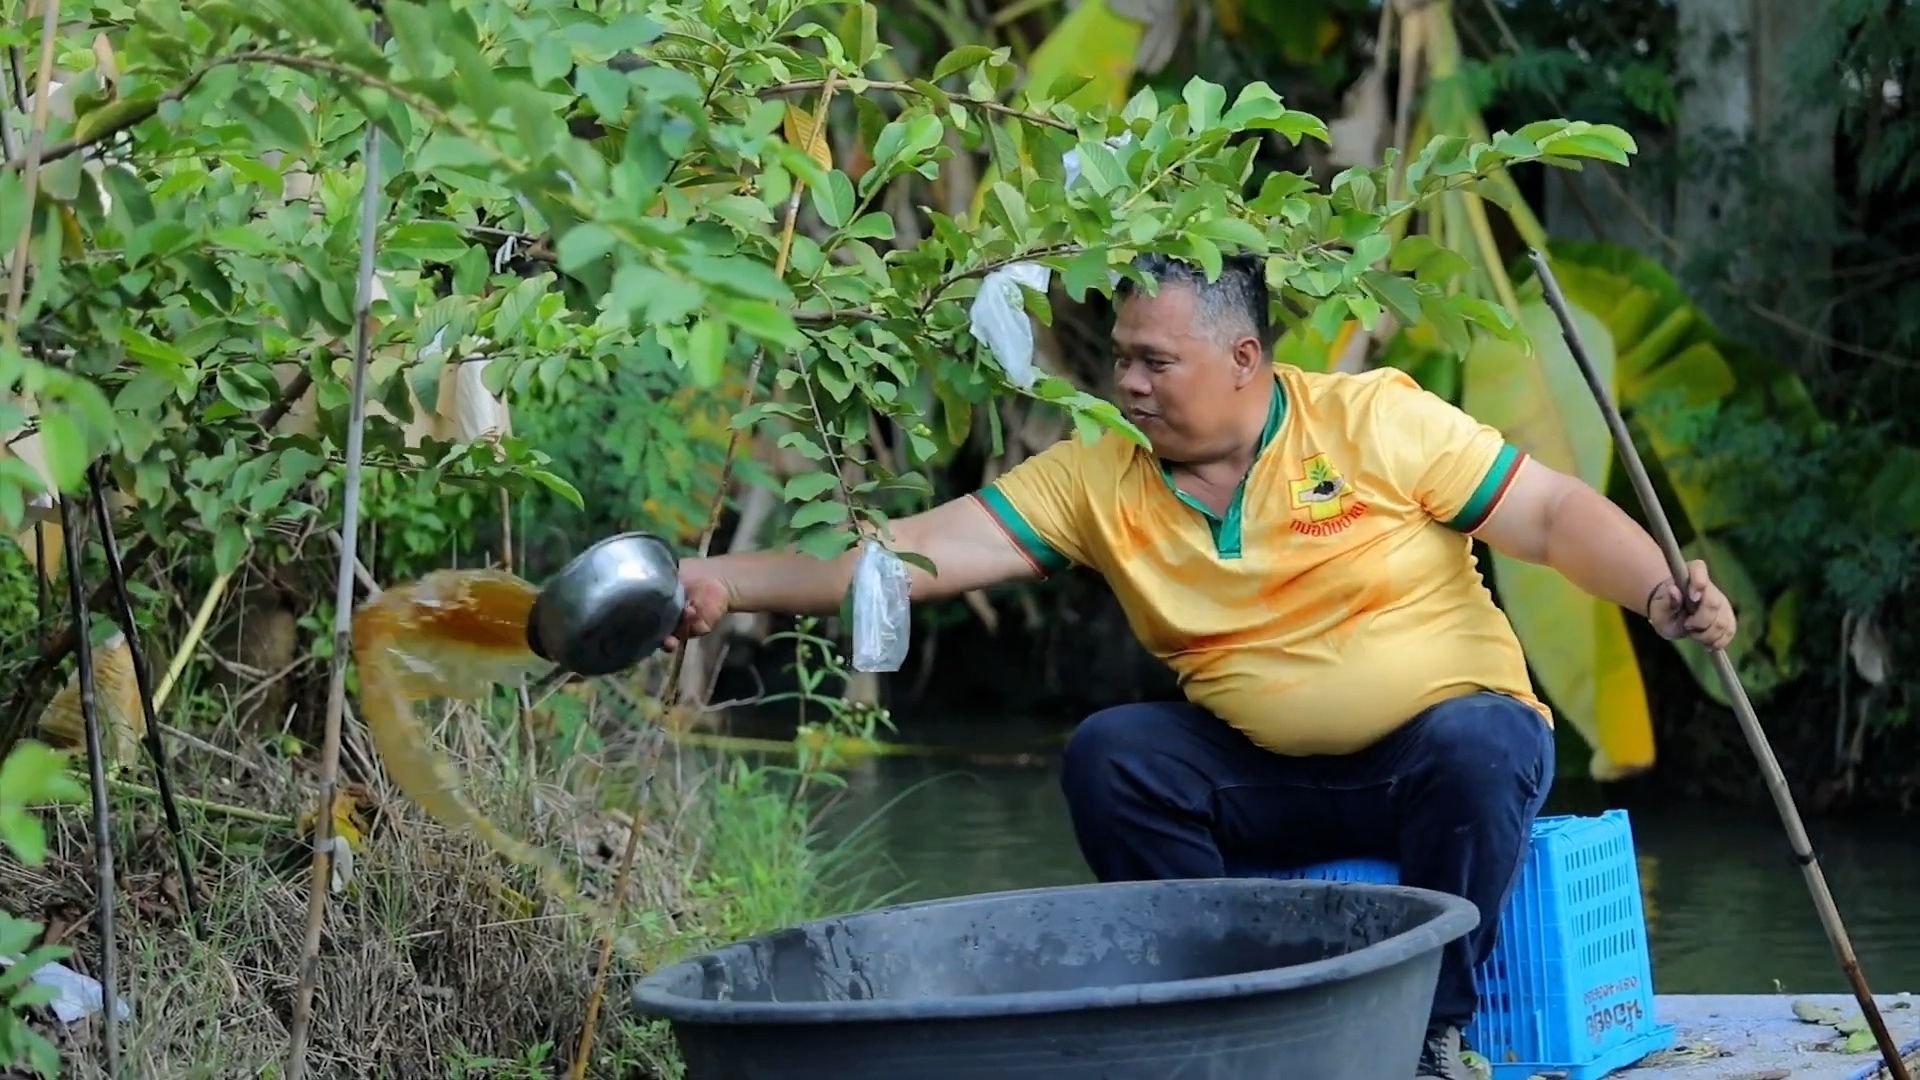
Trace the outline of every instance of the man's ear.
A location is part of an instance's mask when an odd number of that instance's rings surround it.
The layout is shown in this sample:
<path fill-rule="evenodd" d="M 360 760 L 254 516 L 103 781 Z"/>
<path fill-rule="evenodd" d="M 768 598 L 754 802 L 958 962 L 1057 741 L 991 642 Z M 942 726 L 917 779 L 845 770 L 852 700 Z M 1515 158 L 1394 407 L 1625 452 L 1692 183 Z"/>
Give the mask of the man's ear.
<path fill-rule="evenodd" d="M 1235 372 L 1237 386 L 1247 386 L 1270 366 L 1265 351 L 1257 337 L 1249 335 L 1238 339 L 1233 347 L 1232 356 Z"/>

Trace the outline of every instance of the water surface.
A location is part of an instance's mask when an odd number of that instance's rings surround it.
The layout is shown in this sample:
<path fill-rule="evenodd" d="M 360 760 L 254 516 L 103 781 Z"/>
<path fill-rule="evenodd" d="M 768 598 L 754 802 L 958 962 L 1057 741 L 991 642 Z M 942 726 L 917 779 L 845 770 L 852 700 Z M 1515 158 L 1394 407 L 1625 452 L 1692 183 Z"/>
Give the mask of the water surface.
<path fill-rule="evenodd" d="M 1632 819 L 1647 907 L 1655 984 L 1659 993 L 1843 992 L 1847 990 L 1773 809 L 1634 809 Z M 893 802 L 870 829 L 874 846 L 890 865 L 883 876 L 900 900 L 1092 881 L 1073 839 L 1053 757 L 1040 752 L 1036 766 L 975 765 L 930 758 L 885 758 L 866 763 L 849 775 L 849 790 L 828 825 L 839 832 Z M 1920 991 L 1920 843 L 1911 822 L 1885 825 L 1810 821 L 1807 826 L 1868 978 L 1876 992 Z M 912 737 L 960 740 L 975 751 L 1030 749 L 1048 733 L 1032 727 L 970 725 L 965 734 L 928 730 L 916 723 Z M 1604 808 L 1590 789 L 1562 781 L 1546 812 L 1592 814 Z"/>

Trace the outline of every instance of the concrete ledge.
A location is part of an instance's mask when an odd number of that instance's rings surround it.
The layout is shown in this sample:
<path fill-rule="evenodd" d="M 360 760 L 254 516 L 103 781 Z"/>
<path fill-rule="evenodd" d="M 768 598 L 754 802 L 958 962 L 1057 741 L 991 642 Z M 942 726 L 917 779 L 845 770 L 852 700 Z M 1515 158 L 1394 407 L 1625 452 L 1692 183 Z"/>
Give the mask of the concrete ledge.
<path fill-rule="evenodd" d="M 1837 1010 L 1842 1016 L 1856 1016 L 1860 1010 L 1851 995 L 1657 995 L 1654 1010 L 1660 1021 L 1676 1026 L 1675 1047 L 1613 1074 L 1621 1080 L 1881 1080 L 1885 1075 L 1877 1050 L 1847 1054 L 1839 1046 L 1844 1038 L 1830 1025 L 1806 1022 L 1794 1014 L 1796 1001 Z M 1905 994 L 1877 996 L 1881 1011 L 1895 1040 L 1910 1057 L 1920 1054 L 1920 1001 Z"/>

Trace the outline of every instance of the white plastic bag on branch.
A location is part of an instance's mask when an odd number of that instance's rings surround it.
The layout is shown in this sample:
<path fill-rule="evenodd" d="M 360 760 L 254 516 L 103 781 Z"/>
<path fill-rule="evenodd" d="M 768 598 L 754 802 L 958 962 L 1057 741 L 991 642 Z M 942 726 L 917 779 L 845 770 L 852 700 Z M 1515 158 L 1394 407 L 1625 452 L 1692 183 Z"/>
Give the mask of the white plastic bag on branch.
<path fill-rule="evenodd" d="M 890 672 L 899 670 L 904 661 L 910 638 L 909 607 L 911 580 L 906 564 L 885 547 L 871 540 L 866 540 L 854 572 L 852 586 L 852 664 L 855 670 L 865 672 Z"/>
<path fill-rule="evenodd" d="M 1021 303 L 1020 284 L 1042 292 L 1047 291 L 1051 272 L 1046 266 L 1035 263 L 1016 263 L 998 268 L 986 275 L 970 309 L 971 330 L 975 338 L 987 344 L 996 362 L 1004 371 L 1009 382 L 1023 390 L 1031 387 L 1036 379 L 1032 362 L 1034 338 L 1030 317 Z"/>

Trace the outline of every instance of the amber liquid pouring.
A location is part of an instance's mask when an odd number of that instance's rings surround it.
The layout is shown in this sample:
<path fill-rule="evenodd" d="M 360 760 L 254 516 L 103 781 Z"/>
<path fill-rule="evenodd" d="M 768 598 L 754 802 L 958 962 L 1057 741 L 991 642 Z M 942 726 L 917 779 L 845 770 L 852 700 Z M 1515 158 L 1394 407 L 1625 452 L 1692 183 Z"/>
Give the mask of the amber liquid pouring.
<path fill-rule="evenodd" d="M 526 644 L 526 621 L 537 591 L 530 583 L 502 570 L 436 570 L 415 582 L 386 590 L 357 610 L 352 621 L 353 652 L 359 674 L 361 709 L 376 750 L 395 785 L 444 827 L 473 834 L 510 860 L 538 871 L 549 889 L 570 908 L 604 924 L 610 915 L 579 896 L 570 878 L 551 858 L 491 821 L 463 795 L 455 766 L 434 744 L 429 729 L 416 715 L 413 704 L 422 698 L 482 699 L 498 687 L 547 667 Z"/>

